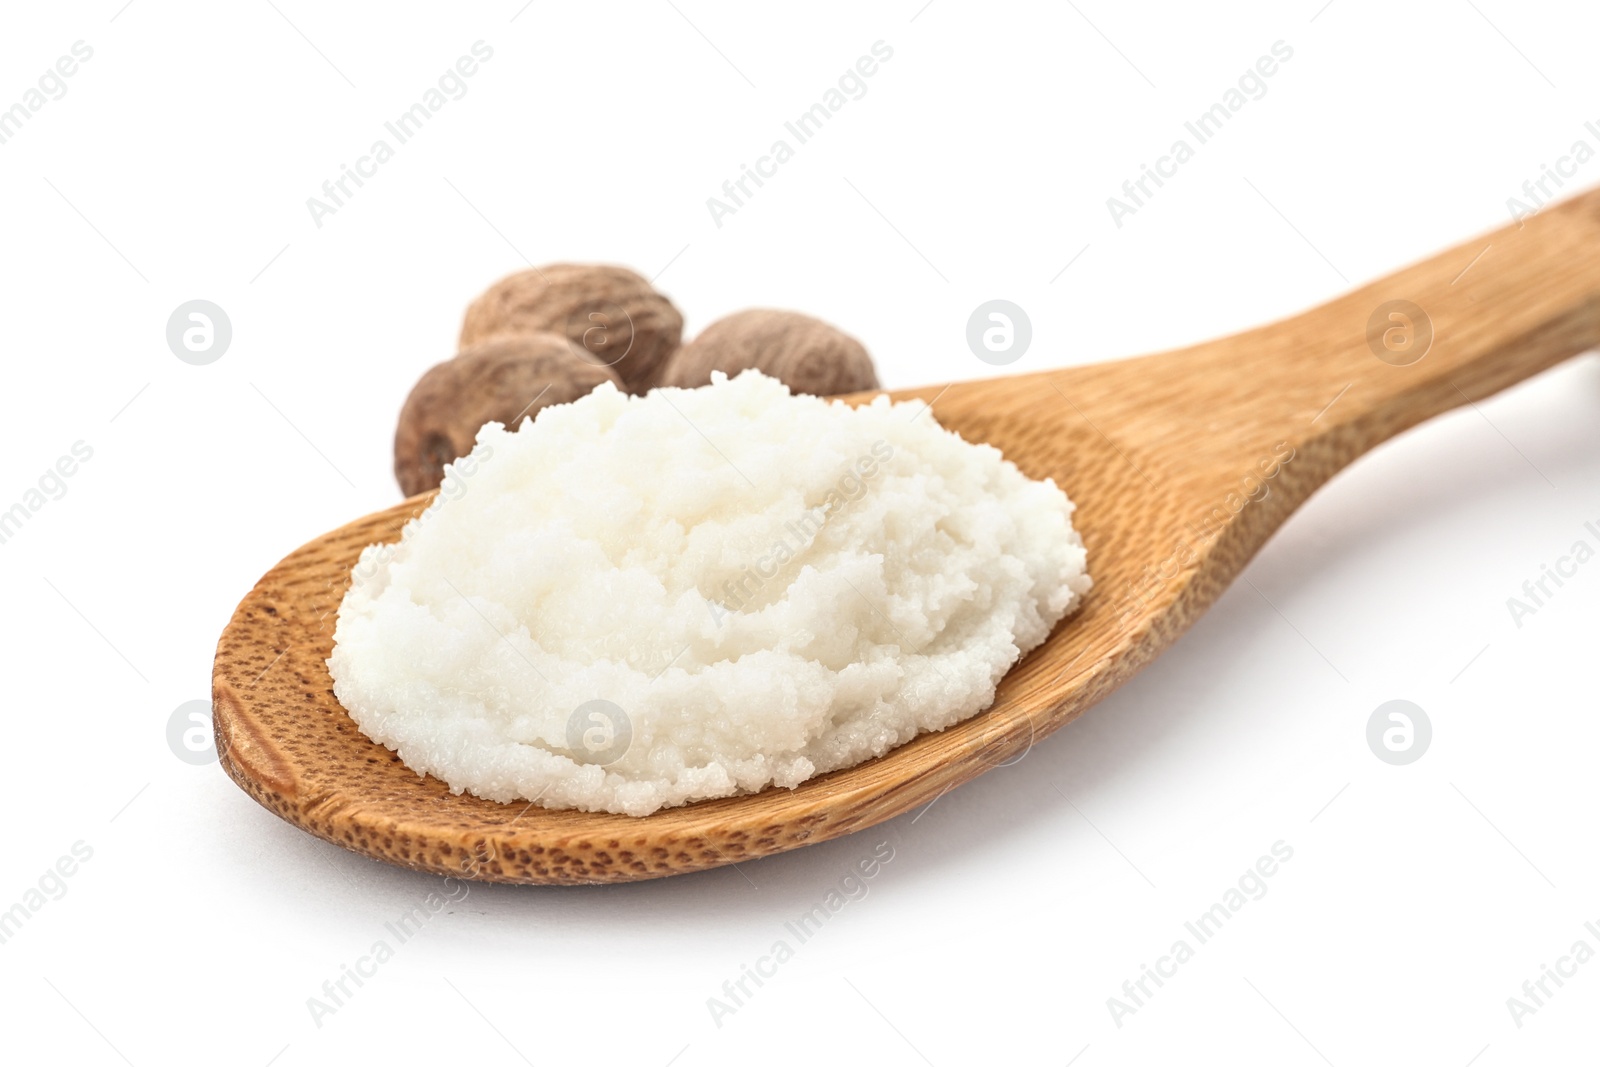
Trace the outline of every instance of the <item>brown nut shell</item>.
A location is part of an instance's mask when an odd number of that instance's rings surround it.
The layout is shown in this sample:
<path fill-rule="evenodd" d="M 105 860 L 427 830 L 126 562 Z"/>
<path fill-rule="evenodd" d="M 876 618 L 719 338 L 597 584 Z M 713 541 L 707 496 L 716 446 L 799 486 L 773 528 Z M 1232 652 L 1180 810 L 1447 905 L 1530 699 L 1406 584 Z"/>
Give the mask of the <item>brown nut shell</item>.
<path fill-rule="evenodd" d="M 395 438 L 394 471 L 402 490 L 409 497 L 441 485 L 444 465 L 466 455 L 473 448 L 478 430 L 487 422 L 497 421 L 512 429 L 542 408 L 579 399 L 604 382 L 622 385 L 613 370 L 575 357 L 563 337 L 548 332 L 495 337 L 462 350 L 456 357 L 434 366 L 417 382 L 403 406 Z"/>
<path fill-rule="evenodd" d="M 546 331 L 567 338 L 575 354 L 590 363 L 611 368 L 631 393 L 642 393 L 658 382 L 661 370 L 681 342 L 683 318 L 673 304 L 641 276 L 625 268 L 606 265 L 558 264 L 511 274 L 490 287 L 467 308 L 459 341 L 462 350 L 492 336 Z"/>
<path fill-rule="evenodd" d="M 861 342 L 827 323 L 799 312 L 768 309 L 752 309 L 731 314 L 707 326 L 700 334 L 674 354 L 661 378 L 660 385 L 692 388 L 709 384 L 712 370 L 725 371 L 730 377 L 752 367 L 784 382 L 794 392 L 825 396 L 877 389 L 879 385 L 872 360 Z"/>

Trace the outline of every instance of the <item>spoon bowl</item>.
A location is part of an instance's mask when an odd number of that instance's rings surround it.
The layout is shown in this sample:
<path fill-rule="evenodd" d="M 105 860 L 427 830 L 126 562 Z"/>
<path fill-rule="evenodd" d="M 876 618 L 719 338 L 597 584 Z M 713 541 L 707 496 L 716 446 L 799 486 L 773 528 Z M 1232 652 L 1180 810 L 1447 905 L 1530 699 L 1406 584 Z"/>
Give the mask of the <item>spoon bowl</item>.
<path fill-rule="evenodd" d="M 931 803 L 952 788 L 1019 755 L 1109 693 L 1166 648 L 1210 606 L 1283 520 L 1319 486 L 1363 452 L 1424 419 L 1485 397 L 1600 343 L 1600 193 L 1589 193 L 1276 324 L 1171 353 L 1101 364 L 889 394 L 931 406 L 931 416 L 969 441 L 992 443 L 1032 479 L 1053 478 L 1073 499 L 1095 586 L 1080 609 L 1004 677 L 991 708 L 942 732 L 924 735 L 876 759 L 784 789 L 696 803 L 639 818 L 486 801 L 412 772 L 389 750 L 365 737 L 336 700 L 327 668 L 337 610 L 365 545 L 398 540 L 402 526 L 432 501 L 428 493 L 341 527 L 296 550 L 266 574 L 242 601 L 219 639 L 213 679 L 214 726 L 221 765 L 236 783 L 270 811 L 319 837 L 380 860 L 438 874 L 510 883 L 559 884 L 633 881 L 736 863 L 848 834 Z"/>

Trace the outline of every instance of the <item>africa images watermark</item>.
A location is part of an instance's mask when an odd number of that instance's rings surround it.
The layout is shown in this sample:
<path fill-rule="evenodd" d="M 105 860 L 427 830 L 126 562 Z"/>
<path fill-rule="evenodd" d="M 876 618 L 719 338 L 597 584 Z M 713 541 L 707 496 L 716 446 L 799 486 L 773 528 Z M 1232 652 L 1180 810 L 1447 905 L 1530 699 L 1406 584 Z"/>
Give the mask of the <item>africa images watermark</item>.
<path fill-rule="evenodd" d="M 1269 855 L 1261 855 L 1222 895 L 1220 901 L 1212 905 L 1195 919 L 1184 923 L 1184 930 L 1195 940 L 1192 946 L 1184 936 L 1175 940 L 1166 954 L 1157 957 L 1154 966 L 1141 963 L 1139 977 L 1123 981 L 1120 996 L 1107 997 L 1106 1006 L 1116 1027 L 1122 1028 L 1125 1018 L 1145 1007 L 1165 982 L 1178 974 L 1179 967 L 1194 958 L 1197 946 L 1202 946 L 1214 938 L 1249 901 L 1262 899 L 1268 892 L 1268 880 L 1294 856 L 1294 849 L 1281 839 L 1272 844 Z"/>
<path fill-rule="evenodd" d="M 341 963 L 338 976 L 323 981 L 320 994 L 306 998 L 306 1007 L 316 1028 L 323 1028 L 326 1019 L 345 1007 L 367 981 L 376 977 L 381 967 L 393 959 L 398 948 L 413 938 L 450 905 L 459 904 L 470 894 L 471 886 L 466 879 L 474 876 L 487 860 L 469 857 L 462 863 L 462 876 L 444 876 L 440 890 L 433 890 L 394 919 L 383 923 L 385 936 L 377 938 L 366 953 L 356 959 L 353 965 Z"/>
<path fill-rule="evenodd" d="M 830 87 L 818 102 L 792 120 L 784 123 L 784 129 L 796 144 L 791 145 L 788 139 L 780 137 L 770 145 L 767 153 L 757 158 L 754 167 L 742 163 L 740 176 L 724 182 L 721 189 L 722 197 L 707 197 L 706 205 L 715 226 L 722 229 L 724 217 L 735 214 L 764 184 L 764 179 L 776 177 L 779 167 L 794 158 L 796 146 L 807 144 L 850 100 L 860 100 L 868 91 L 867 79 L 877 74 L 881 63 L 887 63 L 894 55 L 894 49 L 881 39 L 871 45 L 870 54 L 861 56 L 838 77 L 835 87 Z"/>
<path fill-rule="evenodd" d="M 1565 582 L 1577 576 L 1579 567 L 1596 557 L 1597 550 L 1586 537 L 1574 542 L 1567 553 L 1557 558 L 1554 564 L 1542 563 L 1540 574 L 1536 577 L 1525 580 L 1522 586 L 1522 597 L 1512 596 L 1507 598 L 1506 605 L 1516 629 L 1522 629 L 1524 617 L 1536 614 L 1564 586 Z M 1600 545 L 1600 527 L 1593 521 L 1584 523 L 1584 532 Z"/>
<path fill-rule="evenodd" d="M 75 875 L 81 864 L 88 862 L 94 855 L 93 848 L 82 839 L 71 844 L 70 854 L 64 854 L 42 873 L 34 885 L 24 892 L 19 900 L 4 911 L 0 911 L 0 945 L 10 942 L 37 911 L 41 911 L 48 903 L 62 899 L 68 892 L 67 880 Z"/>
<path fill-rule="evenodd" d="M 1564 980 L 1576 977 L 1579 967 L 1595 958 L 1597 950 L 1586 940 L 1580 937 L 1571 946 L 1569 952 L 1557 958 L 1553 968 L 1548 964 L 1540 963 L 1540 977 L 1524 981 L 1520 991 L 1522 995 L 1507 997 L 1506 1007 L 1517 1029 L 1524 1027 L 1526 1017 L 1536 1014 L 1565 984 Z M 1600 926 L 1592 920 L 1584 923 L 1585 931 L 1600 942 Z"/>
<path fill-rule="evenodd" d="M 312 221 L 319 230 L 325 217 L 337 213 L 368 180 L 378 175 L 378 168 L 395 158 L 397 147 L 409 143 L 450 101 L 462 99 L 468 92 L 467 80 L 479 72 L 480 64 L 489 62 L 494 56 L 494 49 L 481 39 L 470 45 L 470 55 L 462 55 L 422 95 L 420 100 L 383 125 L 394 142 L 392 146 L 386 137 L 375 140 L 364 155 L 357 157 L 354 167 L 341 163 L 339 175 L 322 183 L 322 197 L 311 196 L 305 201 Z"/>
<path fill-rule="evenodd" d="M 847 471 L 838 478 L 819 503 L 785 525 L 783 536 L 750 566 L 746 566 L 738 578 L 725 580 L 722 588 L 723 600 L 708 599 L 707 604 L 714 623 L 718 625 L 729 615 L 742 609 L 757 595 L 766 582 L 774 578 L 814 542 L 827 522 L 846 507 L 862 498 L 866 493 L 868 484 L 894 455 L 894 449 L 887 441 L 879 439 L 870 446 L 869 453 L 858 457 Z"/>
<path fill-rule="evenodd" d="M 70 55 L 61 55 L 52 67 L 46 69 L 38 78 L 35 86 L 24 91 L 19 101 L 0 111 L 0 145 L 6 144 L 18 134 L 25 125 L 51 101 L 58 101 L 68 93 L 67 79 L 72 77 L 79 71 L 81 63 L 87 63 L 94 55 L 94 50 L 82 39 L 70 45 Z"/>
<path fill-rule="evenodd" d="M 59 500 L 67 494 L 69 487 L 66 480 L 76 474 L 83 463 L 87 463 L 94 455 L 94 449 L 84 441 L 80 440 L 73 443 L 68 454 L 62 455 L 40 475 L 35 485 L 24 492 L 18 502 L 0 512 L 0 544 L 9 543 L 32 517 L 50 502 Z"/>
<path fill-rule="evenodd" d="M 895 856 L 895 849 L 887 839 L 874 847 L 872 852 L 858 861 L 814 904 L 797 918 L 782 924 L 786 936 L 776 939 L 767 953 L 758 957 L 753 966 L 741 963 L 739 976 L 723 982 L 720 996 L 707 997 L 706 1005 L 715 1026 L 720 1030 L 725 1019 L 744 1007 L 766 981 L 776 977 L 780 966 L 794 958 L 797 947 L 806 943 L 851 902 L 865 899 L 869 891 L 869 884 Z"/>
<path fill-rule="evenodd" d="M 1292 59 L 1295 50 L 1284 41 L 1280 40 L 1270 45 L 1270 55 L 1263 55 L 1239 77 L 1235 86 L 1226 90 L 1220 100 L 1192 120 L 1184 123 L 1185 130 L 1194 140 L 1194 145 L 1182 136 L 1174 141 L 1168 153 L 1157 158 L 1154 165 L 1142 164 L 1140 176 L 1123 182 L 1122 191 L 1126 199 L 1110 196 L 1106 203 L 1112 221 L 1119 230 L 1127 217 L 1134 214 L 1149 201 L 1164 184 L 1164 179 L 1176 178 L 1180 167 L 1194 158 L 1198 147 L 1213 139 L 1233 117 L 1252 100 L 1259 100 L 1268 93 L 1267 81 L 1279 71 L 1280 65 Z"/>
<path fill-rule="evenodd" d="M 1537 214 L 1556 196 L 1566 183 L 1563 179 L 1573 179 L 1578 175 L 1579 169 L 1595 158 L 1598 153 L 1595 144 L 1600 144 L 1600 123 L 1592 121 L 1585 123 L 1585 132 L 1594 139 L 1594 145 L 1584 136 L 1575 140 L 1567 153 L 1557 158 L 1554 165 L 1542 164 L 1540 175 L 1523 183 L 1520 191 L 1525 200 L 1513 195 L 1507 199 L 1506 206 L 1512 221 L 1520 225 L 1523 220 Z"/>

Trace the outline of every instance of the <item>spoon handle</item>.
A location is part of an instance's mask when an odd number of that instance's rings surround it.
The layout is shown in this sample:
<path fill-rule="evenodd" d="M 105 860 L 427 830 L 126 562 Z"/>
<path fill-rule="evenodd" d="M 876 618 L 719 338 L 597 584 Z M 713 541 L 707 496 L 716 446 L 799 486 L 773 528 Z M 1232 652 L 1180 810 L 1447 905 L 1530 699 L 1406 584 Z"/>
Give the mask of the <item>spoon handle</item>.
<path fill-rule="evenodd" d="M 1421 421 L 1496 392 L 1600 344 L 1600 190 L 1593 190 L 1446 251 L 1287 320 L 1177 354 L 1192 382 L 1199 373 L 1214 381 L 1234 383 L 1234 391 L 1209 398 L 1208 420 L 1221 436 L 1217 446 L 1282 437 L 1332 451 L 1336 467 Z M 1246 396 L 1236 390 L 1242 380 L 1251 383 Z"/>

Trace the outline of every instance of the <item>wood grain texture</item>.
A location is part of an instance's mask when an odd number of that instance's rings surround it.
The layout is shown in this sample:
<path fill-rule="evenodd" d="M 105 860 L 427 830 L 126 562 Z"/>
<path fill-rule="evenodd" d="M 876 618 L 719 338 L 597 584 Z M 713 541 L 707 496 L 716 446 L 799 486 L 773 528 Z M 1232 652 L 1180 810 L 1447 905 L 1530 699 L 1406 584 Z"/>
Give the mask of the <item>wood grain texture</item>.
<path fill-rule="evenodd" d="M 847 834 L 920 807 L 1050 734 L 1129 678 L 1197 620 L 1295 506 L 1356 456 L 1425 418 L 1487 396 L 1600 342 L 1600 199 L 1590 193 L 1280 323 L 1185 350 L 1127 361 L 891 394 L 934 402 L 937 420 L 971 440 L 992 443 L 1032 478 L 1053 477 L 1073 498 L 1096 586 L 1083 607 L 1004 679 L 991 709 L 951 729 L 922 737 L 876 760 L 784 789 L 664 810 L 643 818 L 500 804 L 460 795 L 407 769 L 392 752 L 364 737 L 335 699 L 327 669 L 336 610 L 363 545 L 397 539 L 402 524 L 429 503 L 427 495 L 359 520 L 301 547 L 266 574 L 240 605 L 220 638 L 214 670 L 214 721 L 223 769 L 253 798 L 292 824 L 359 853 L 420 870 L 515 883 L 591 883 L 646 879 L 743 861 Z M 1367 341 L 1373 311 L 1392 299 L 1420 306 L 1432 326 L 1433 342 L 1421 360 L 1401 367 L 1379 359 Z"/>

